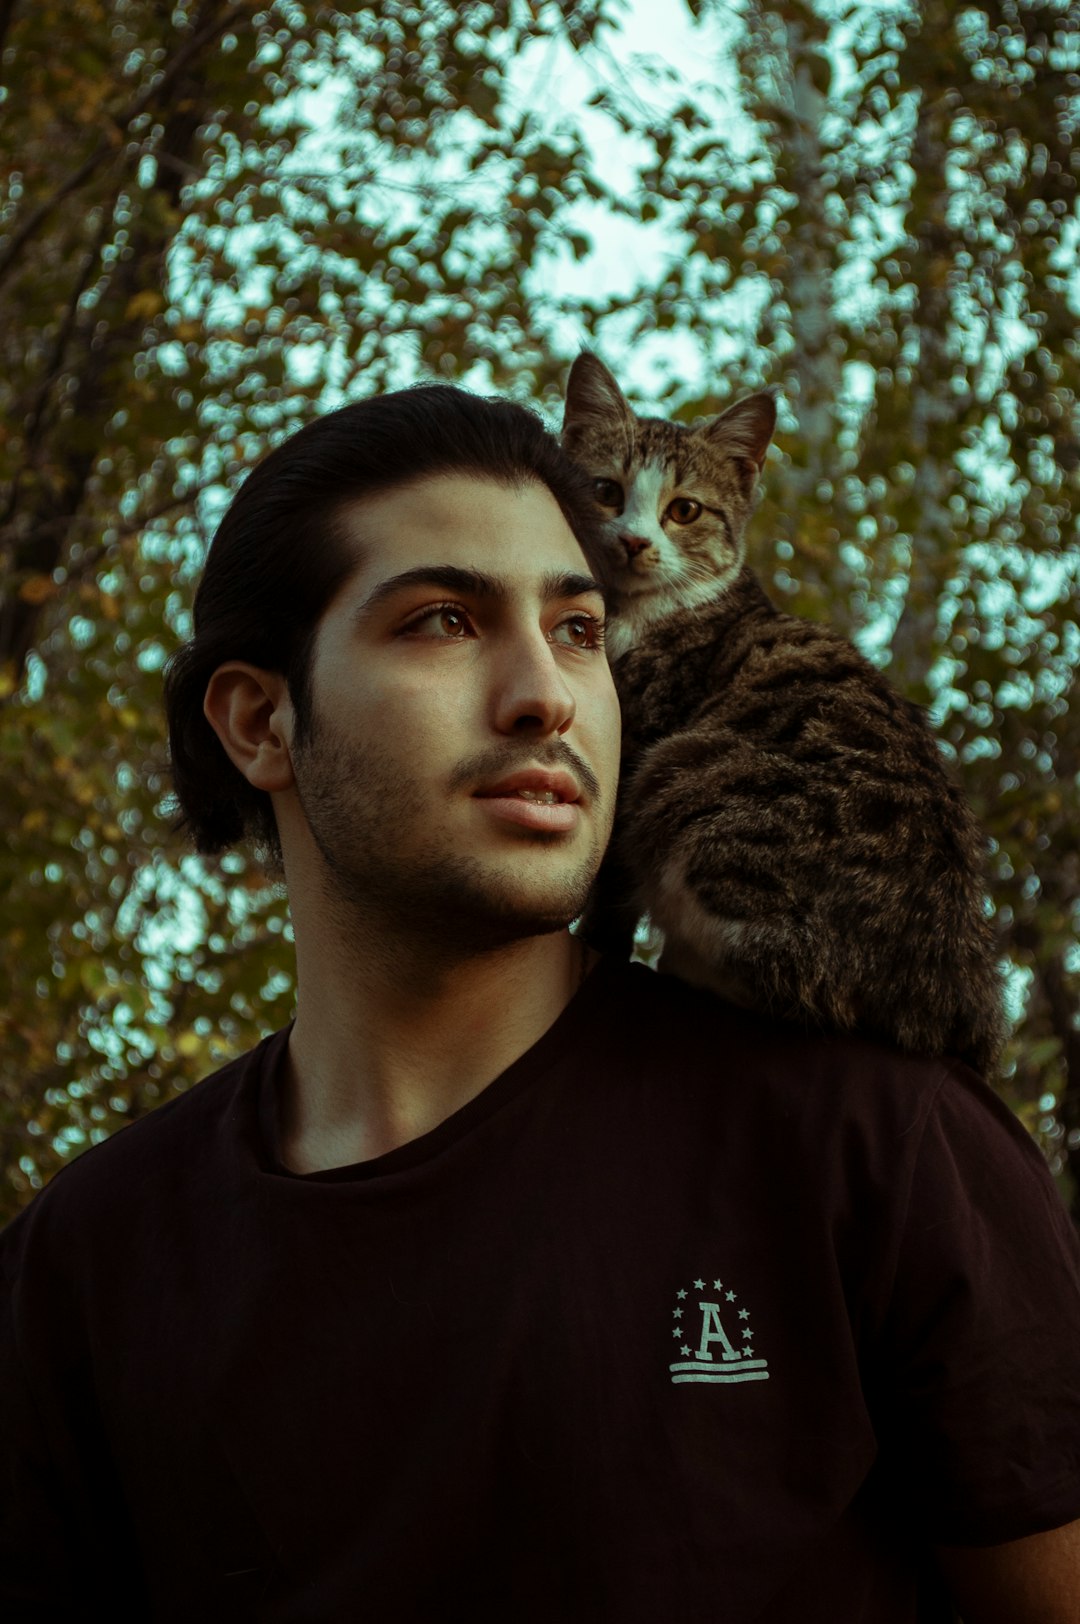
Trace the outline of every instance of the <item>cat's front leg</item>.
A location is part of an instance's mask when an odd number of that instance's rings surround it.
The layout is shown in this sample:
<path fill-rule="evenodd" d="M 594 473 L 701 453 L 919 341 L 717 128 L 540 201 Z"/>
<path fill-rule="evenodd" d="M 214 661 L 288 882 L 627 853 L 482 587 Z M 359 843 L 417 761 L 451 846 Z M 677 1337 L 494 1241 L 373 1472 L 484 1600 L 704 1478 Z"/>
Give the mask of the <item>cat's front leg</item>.
<path fill-rule="evenodd" d="M 800 837 L 799 797 L 791 796 L 790 768 L 712 718 L 709 723 L 674 734 L 646 750 L 626 785 L 622 850 L 635 871 L 637 902 L 665 935 L 661 970 L 710 989 L 733 1003 L 788 1018 L 814 1018 L 816 980 L 829 969 L 820 934 L 813 926 L 814 884 L 807 874 L 806 841 Z"/>

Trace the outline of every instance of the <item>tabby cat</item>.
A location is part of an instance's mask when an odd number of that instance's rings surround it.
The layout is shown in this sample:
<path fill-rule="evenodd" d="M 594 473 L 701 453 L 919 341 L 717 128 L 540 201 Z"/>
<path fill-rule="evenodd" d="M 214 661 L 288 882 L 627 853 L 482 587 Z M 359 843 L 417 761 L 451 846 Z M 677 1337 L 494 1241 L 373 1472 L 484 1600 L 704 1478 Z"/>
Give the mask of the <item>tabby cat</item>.
<path fill-rule="evenodd" d="M 635 924 L 645 911 L 665 935 L 661 967 L 752 1008 L 823 1029 L 860 1031 L 915 1053 L 957 1055 L 983 1073 L 993 1067 L 1006 1031 L 994 931 L 984 907 L 984 840 L 923 715 L 836 631 L 776 609 L 745 562 L 744 531 L 777 416 L 771 392 L 756 393 L 694 427 L 634 416 L 612 375 L 594 356 L 582 353 L 571 367 L 562 440 L 572 459 L 588 473 L 603 516 L 604 558 L 595 561 L 613 596 L 608 647 L 624 716 L 624 756 L 615 830 L 585 929 L 594 944 L 629 953 Z"/>

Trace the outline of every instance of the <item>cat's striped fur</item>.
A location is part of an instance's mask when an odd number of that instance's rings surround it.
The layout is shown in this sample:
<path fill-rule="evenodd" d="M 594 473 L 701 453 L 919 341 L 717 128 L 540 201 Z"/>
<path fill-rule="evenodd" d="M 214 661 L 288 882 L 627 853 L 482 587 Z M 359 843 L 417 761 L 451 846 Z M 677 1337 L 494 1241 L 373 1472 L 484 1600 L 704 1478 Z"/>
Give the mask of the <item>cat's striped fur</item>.
<path fill-rule="evenodd" d="M 828 1029 L 861 1031 L 913 1052 L 958 1055 L 984 1073 L 995 1064 L 1006 1030 L 994 931 L 985 909 L 984 836 L 948 770 L 926 718 L 836 631 L 777 610 L 746 563 L 744 535 L 757 480 L 776 423 L 771 394 L 751 395 L 708 423 L 692 426 L 634 416 L 614 380 L 595 357 L 581 355 L 570 373 L 563 438 L 570 455 L 590 474 L 606 520 L 606 555 L 596 562 L 612 591 L 611 658 L 625 718 L 623 768 L 615 831 L 587 927 L 594 942 L 627 951 L 635 920 L 645 911 L 665 934 L 663 967 L 750 1007 Z"/>

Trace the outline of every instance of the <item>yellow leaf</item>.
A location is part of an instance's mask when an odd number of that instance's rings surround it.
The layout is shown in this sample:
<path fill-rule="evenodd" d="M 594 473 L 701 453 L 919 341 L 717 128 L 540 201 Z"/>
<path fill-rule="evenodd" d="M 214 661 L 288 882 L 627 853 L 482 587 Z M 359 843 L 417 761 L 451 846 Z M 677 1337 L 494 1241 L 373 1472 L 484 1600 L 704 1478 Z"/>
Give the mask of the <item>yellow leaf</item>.
<path fill-rule="evenodd" d="M 120 615 L 119 601 L 116 597 L 102 592 L 100 600 L 100 609 L 104 616 L 111 621 L 117 620 Z"/>
<path fill-rule="evenodd" d="M 18 596 L 22 601 L 35 605 L 40 605 L 56 595 L 59 589 L 49 574 L 33 574 L 20 587 Z"/>
<path fill-rule="evenodd" d="M 129 300 L 125 310 L 125 320 L 137 319 L 149 320 L 158 314 L 165 306 L 165 298 L 158 290 L 146 289 L 137 293 Z"/>
<path fill-rule="evenodd" d="M 201 1052 L 202 1043 L 199 1037 L 193 1032 L 187 1032 L 180 1035 L 175 1042 L 175 1048 L 180 1055 L 185 1058 L 193 1058 Z"/>
<path fill-rule="evenodd" d="M 33 833 L 45 826 L 47 820 L 47 814 L 42 808 L 35 808 L 27 813 L 22 819 L 21 826 L 24 833 Z"/>
<path fill-rule="evenodd" d="M 118 713 L 119 720 L 129 729 L 134 729 L 140 724 L 140 717 L 139 712 L 130 706 L 125 706 L 120 709 Z"/>

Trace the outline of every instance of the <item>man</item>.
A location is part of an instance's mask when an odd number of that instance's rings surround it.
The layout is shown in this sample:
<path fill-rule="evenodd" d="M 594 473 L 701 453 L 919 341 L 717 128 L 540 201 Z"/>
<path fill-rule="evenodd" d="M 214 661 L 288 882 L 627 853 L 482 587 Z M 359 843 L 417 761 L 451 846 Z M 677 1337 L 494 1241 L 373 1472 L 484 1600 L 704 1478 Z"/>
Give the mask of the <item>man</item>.
<path fill-rule="evenodd" d="M 285 873 L 295 931 L 299 988 L 295 1023 L 65 1170 L 5 1234 L 3 1618 L 295 1621 L 810 1621 L 877 1624 L 950 1618 L 949 1589 L 971 1624 L 1076 1624 L 1080 1617 L 1080 1298 L 1075 1242 L 1039 1155 L 1006 1111 L 962 1066 L 916 1063 L 865 1043 L 799 1037 L 641 967 L 594 961 L 567 926 L 581 913 L 611 827 L 618 760 L 618 708 L 602 644 L 603 599 L 589 567 L 589 499 L 549 435 L 522 409 L 434 386 L 353 405 L 300 431 L 250 476 L 216 535 L 195 607 L 195 634 L 167 677 L 176 792 L 197 848 L 210 853 L 253 833 Z"/>

